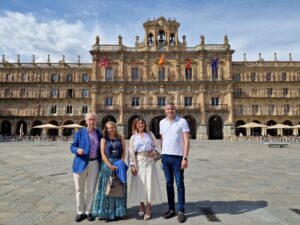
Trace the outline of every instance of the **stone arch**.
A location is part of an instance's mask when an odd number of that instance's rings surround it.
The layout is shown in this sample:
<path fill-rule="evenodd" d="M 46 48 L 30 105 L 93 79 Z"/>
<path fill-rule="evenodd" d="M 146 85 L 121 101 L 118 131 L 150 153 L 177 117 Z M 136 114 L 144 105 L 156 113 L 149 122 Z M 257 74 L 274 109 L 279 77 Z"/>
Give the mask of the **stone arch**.
<path fill-rule="evenodd" d="M 86 121 L 84 120 L 82 120 L 79 124 L 85 127 L 87 126 Z"/>
<path fill-rule="evenodd" d="M 273 136 L 277 136 L 277 129 L 267 129 L 267 135 Z M 277 124 L 274 120 L 270 120 L 265 124 L 269 127 Z"/>
<path fill-rule="evenodd" d="M 283 132 L 283 136 L 292 136 L 293 134 L 293 129 L 283 129 L 282 134 Z M 290 120 L 286 120 L 282 123 L 285 125 L 293 126 L 292 122 Z"/>
<path fill-rule="evenodd" d="M 186 120 L 188 123 L 190 130 L 190 138 L 192 139 L 196 139 L 196 120 L 193 115 L 186 115 L 182 118 L 186 119 Z"/>
<path fill-rule="evenodd" d="M 30 135 L 33 136 L 41 136 L 42 132 L 42 129 L 40 129 L 32 128 L 30 132 Z M 32 125 L 32 127 L 39 126 L 37 125 L 42 125 L 42 122 L 38 120 L 35 120 Z"/>
<path fill-rule="evenodd" d="M 74 128 L 63 128 L 63 136 L 72 136 L 74 133 Z M 70 120 L 67 121 L 62 124 L 65 125 L 73 124 L 74 122 Z"/>
<path fill-rule="evenodd" d="M 58 136 L 58 129 L 48 129 L 47 134 L 49 136 Z M 49 122 L 50 124 L 54 125 L 59 126 L 59 123 L 57 121 L 53 120 Z"/>
<path fill-rule="evenodd" d="M 23 134 L 21 135 L 27 135 L 27 124 L 24 120 L 20 120 L 17 124 L 16 131 L 15 133 L 18 135 L 20 135 L 21 130 L 21 126 L 23 126 L 22 129 Z"/>
<path fill-rule="evenodd" d="M 244 136 L 248 135 L 246 133 L 246 128 L 237 128 L 240 126 L 245 124 L 245 122 L 243 120 L 239 120 L 235 122 L 235 135 L 238 136 L 241 134 Z"/>
<path fill-rule="evenodd" d="M 151 120 L 150 125 L 150 126 L 149 130 L 153 132 L 152 133 L 155 135 L 156 138 L 160 139 L 159 124 L 161 120 L 165 118 L 165 116 L 161 115 L 155 117 Z"/>
<path fill-rule="evenodd" d="M 258 127 L 254 127 L 256 128 L 252 128 L 251 131 L 251 136 L 261 136 L 262 134 L 262 128 Z M 252 122 L 253 122 L 261 124 L 261 122 L 257 120 L 253 120 Z"/>
<path fill-rule="evenodd" d="M 10 136 L 11 134 L 11 122 L 7 121 L 9 120 L 4 120 L 1 125 L 1 134 L 5 136 Z"/>
<path fill-rule="evenodd" d="M 218 115 L 213 115 L 209 118 L 208 123 L 208 139 L 210 140 L 219 139 L 223 139 L 223 122 L 220 116 Z"/>
<path fill-rule="evenodd" d="M 113 121 L 111 122 L 117 123 L 117 121 L 115 117 L 111 115 L 107 115 L 103 117 L 101 124 L 101 128 L 103 131 L 105 124 L 109 121 Z"/>

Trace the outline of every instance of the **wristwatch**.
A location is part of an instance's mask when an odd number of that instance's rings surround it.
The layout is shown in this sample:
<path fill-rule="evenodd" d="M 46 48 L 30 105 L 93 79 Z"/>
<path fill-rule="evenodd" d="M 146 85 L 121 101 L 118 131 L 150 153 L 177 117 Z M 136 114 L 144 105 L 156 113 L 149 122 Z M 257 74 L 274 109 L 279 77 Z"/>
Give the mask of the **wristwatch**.
<path fill-rule="evenodd" d="M 183 157 L 183 160 L 187 160 L 188 158 L 187 157 Z"/>

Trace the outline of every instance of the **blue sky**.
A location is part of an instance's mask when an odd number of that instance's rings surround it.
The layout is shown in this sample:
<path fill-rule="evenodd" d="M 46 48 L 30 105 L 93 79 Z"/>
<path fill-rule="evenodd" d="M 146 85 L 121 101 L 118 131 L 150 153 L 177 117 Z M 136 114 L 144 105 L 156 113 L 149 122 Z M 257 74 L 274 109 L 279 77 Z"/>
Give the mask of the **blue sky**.
<path fill-rule="evenodd" d="M 162 15 L 167 18 L 174 18 L 181 24 L 179 28 L 180 40 L 185 33 L 187 37 L 187 46 L 192 47 L 199 44 L 201 33 L 205 36 L 206 44 L 218 44 L 223 43 L 224 34 L 228 35 L 231 48 L 235 50 L 233 61 L 243 60 L 243 54 L 247 53 L 247 60 L 257 60 L 260 52 L 265 60 L 273 60 L 275 51 L 279 60 L 288 60 L 288 54 L 292 53 L 293 60 L 300 61 L 300 0 L 157 0 L 62 0 L 0 0 L 0 55 L 4 54 L 9 62 L 16 62 L 17 54 L 21 54 L 21 62 L 30 62 L 34 53 L 37 62 L 45 62 L 49 53 L 51 57 L 51 61 L 58 62 L 64 53 L 67 62 L 76 62 L 79 54 L 82 62 L 91 62 L 89 51 L 98 33 L 102 44 L 117 44 L 117 37 L 120 33 L 123 38 L 123 44 L 133 48 L 135 41 L 135 36 L 139 35 L 142 41 L 144 37 L 143 23 L 148 19 L 158 18 Z"/>

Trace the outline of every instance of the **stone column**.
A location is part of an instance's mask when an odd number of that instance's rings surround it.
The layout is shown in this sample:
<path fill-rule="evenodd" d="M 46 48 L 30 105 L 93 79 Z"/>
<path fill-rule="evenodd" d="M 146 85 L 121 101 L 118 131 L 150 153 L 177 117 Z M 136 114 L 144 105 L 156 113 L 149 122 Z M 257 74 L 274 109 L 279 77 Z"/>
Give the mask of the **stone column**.
<path fill-rule="evenodd" d="M 92 112 L 96 112 L 97 98 L 97 87 L 95 84 L 93 87 L 92 85 L 91 92 L 91 107 L 90 111 Z"/>
<path fill-rule="evenodd" d="M 119 113 L 120 111 L 119 117 L 117 123 L 117 125 L 119 133 L 125 137 L 126 137 L 125 128 L 125 113 L 124 115 L 125 107 L 125 94 L 123 86 L 121 89 L 123 89 L 118 93 Z"/>
<path fill-rule="evenodd" d="M 199 122 L 200 120 L 197 130 L 197 137 L 195 138 L 202 140 L 207 140 L 208 138 L 208 125 L 205 120 L 206 117 L 205 112 L 205 94 L 204 89 L 200 91 L 200 107 Z"/>

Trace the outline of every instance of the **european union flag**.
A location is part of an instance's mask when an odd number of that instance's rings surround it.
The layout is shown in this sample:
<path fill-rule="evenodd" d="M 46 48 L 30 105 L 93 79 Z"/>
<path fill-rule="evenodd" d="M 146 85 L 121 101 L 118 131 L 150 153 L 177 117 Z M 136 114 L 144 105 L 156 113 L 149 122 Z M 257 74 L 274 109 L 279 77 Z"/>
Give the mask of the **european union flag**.
<path fill-rule="evenodd" d="M 211 64 L 212 70 L 213 71 L 217 70 L 218 68 L 218 58 L 214 58 L 216 59 L 213 59 Z"/>

